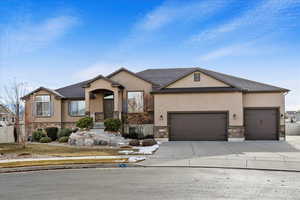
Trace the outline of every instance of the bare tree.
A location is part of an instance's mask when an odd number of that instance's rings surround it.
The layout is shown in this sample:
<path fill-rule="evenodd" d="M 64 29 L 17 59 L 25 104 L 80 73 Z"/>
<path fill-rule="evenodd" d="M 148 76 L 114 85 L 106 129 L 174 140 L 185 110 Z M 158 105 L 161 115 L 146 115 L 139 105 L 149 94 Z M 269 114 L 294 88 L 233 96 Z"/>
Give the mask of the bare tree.
<path fill-rule="evenodd" d="M 1 97 L 0 98 L 1 103 L 5 105 L 12 111 L 15 116 L 15 125 L 17 138 L 17 143 L 25 145 L 26 139 L 25 141 L 24 135 L 21 131 L 20 126 L 20 117 L 24 110 L 24 105 L 21 99 L 26 93 L 27 92 L 26 88 L 26 84 L 23 82 L 19 82 L 15 79 L 8 84 L 3 86 L 3 93 Z"/>

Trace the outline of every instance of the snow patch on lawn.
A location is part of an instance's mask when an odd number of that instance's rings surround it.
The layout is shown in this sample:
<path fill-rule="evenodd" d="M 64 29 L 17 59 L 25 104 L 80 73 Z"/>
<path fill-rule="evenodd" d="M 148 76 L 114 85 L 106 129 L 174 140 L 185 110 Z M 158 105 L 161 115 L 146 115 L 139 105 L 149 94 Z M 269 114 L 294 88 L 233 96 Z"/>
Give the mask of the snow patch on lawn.
<path fill-rule="evenodd" d="M 145 147 L 133 147 L 133 149 L 137 149 L 138 151 L 129 150 L 125 150 L 119 151 L 119 154 L 127 155 L 129 154 L 144 155 L 152 155 L 159 147 L 159 146 L 157 143 L 156 145 Z"/>
<path fill-rule="evenodd" d="M 128 162 L 133 163 L 141 161 L 143 161 L 147 158 L 143 157 L 139 157 L 133 156 L 134 157 L 129 157 L 128 160 Z"/>

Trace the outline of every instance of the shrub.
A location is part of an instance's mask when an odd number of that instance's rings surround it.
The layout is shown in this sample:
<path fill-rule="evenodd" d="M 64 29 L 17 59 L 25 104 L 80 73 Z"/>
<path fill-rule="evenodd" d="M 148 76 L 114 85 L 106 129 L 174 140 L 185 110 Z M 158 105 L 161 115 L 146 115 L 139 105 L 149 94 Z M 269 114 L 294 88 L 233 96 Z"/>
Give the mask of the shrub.
<path fill-rule="evenodd" d="M 73 128 L 72 131 L 72 133 L 76 133 L 79 129 L 77 128 Z"/>
<path fill-rule="evenodd" d="M 129 137 L 129 134 L 127 133 L 122 133 L 122 137 L 126 139 L 130 138 Z"/>
<path fill-rule="evenodd" d="M 120 130 L 121 126 L 121 121 L 119 119 L 109 118 L 111 119 L 106 119 L 104 123 L 105 126 L 107 131 L 113 131 L 115 132 Z"/>
<path fill-rule="evenodd" d="M 138 139 L 138 136 L 139 134 L 135 132 L 131 132 L 128 134 L 128 138 L 131 139 Z"/>
<path fill-rule="evenodd" d="M 52 141 L 50 137 L 44 136 L 46 137 L 42 137 L 40 140 L 41 143 L 50 143 Z"/>
<path fill-rule="evenodd" d="M 56 127 L 48 127 L 46 128 L 45 129 L 45 130 L 47 134 L 47 136 L 51 138 L 53 142 L 54 141 L 57 140 L 58 128 Z"/>
<path fill-rule="evenodd" d="M 154 139 L 154 135 L 147 135 L 143 138 L 146 139 Z"/>
<path fill-rule="evenodd" d="M 76 122 L 76 125 L 77 127 L 82 129 L 87 128 L 92 128 L 93 124 L 93 118 L 89 117 L 85 117 L 83 118 L 82 118 Z"/>
<path fill-rule="evenodd" d="M 46 136 L 46 134 L 41 130 L 36 130 L 38 131 L 34 131 L 32 134 L 32 137 L 33 141 L 38 142 L 39 142 L 41 138 Z"/>
<path fill-rule="evenodd" d="M 59 138 L 64 137 L 69 137 L 71 135 L 72 131 L 71 129 L 67 128 L 63 128 L 59 130 L 58 136 Z"/>
<path fill-rule="evenodd" d="M 140 145 L 140 141 L 136 139 L 132 139 L 134 140 L 129 141 L 129 145 L 134 146 L 139 146 Z"/>
<path fill-rule="evenodd" d="M 68 136 L 64 136 L 59 138 L 59 143 L 67 143 L 69 139 L 69 137 Z"/>
<path fill-rule="evenodd" d="M 152 146 L 158 143 L 153 139 L 146 139 L 142 141 L 142 146 Z"/>

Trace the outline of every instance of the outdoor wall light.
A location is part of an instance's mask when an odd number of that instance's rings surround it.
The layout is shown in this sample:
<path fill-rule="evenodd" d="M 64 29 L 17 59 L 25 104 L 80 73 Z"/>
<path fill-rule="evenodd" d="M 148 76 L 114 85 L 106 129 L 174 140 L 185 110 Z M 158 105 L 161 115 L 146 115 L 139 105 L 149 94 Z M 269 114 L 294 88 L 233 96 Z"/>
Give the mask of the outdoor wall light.
<path fill-rule="evenodd" d="M 237 117 L 237 115 L 235 114 L 233 114 L 233 118 L 236 119 Z"/>
<path fill-rule="evenodd" d="M 280 118 L 284 118 L 284 114 L 279 115 L 282 117 Z"/>
<path fill-rule="evenodd" d="M 160 116 L 160 120 L 163 120 L 163 115 L 161 114 Z"/>

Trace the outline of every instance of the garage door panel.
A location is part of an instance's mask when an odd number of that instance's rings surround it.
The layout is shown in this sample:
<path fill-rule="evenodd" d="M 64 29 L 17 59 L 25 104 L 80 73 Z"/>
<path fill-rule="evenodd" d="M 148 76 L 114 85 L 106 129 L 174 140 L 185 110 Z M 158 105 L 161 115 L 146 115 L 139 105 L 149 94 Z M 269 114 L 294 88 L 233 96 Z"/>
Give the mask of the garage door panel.
<path fill-rule="evenodd" d="M 170 140 L 183 141 L 201 141 L 201 140 L 205 141 L 226 140 L 227 138 L 227 113 L 174 113 L 169 115 L 170 124 Z"/>
<path fill-rule="evenodd" d="M 278 120 L 278 113 L 277 109 L 253 109 L 249 110 L 245 110 L 245 135 L 247 140 L 277 140 L 278 138 L 277 134 L 278 130 L 277 126 Z"/>

